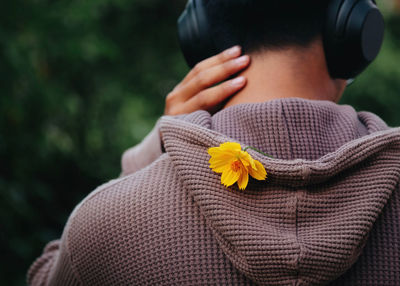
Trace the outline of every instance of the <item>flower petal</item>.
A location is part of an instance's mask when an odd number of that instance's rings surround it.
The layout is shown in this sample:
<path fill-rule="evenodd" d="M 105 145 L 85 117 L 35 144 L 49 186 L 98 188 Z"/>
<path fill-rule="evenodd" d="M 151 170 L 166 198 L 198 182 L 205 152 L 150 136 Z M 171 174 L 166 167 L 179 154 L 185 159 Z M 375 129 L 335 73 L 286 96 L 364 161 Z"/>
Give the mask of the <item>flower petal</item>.
<path fill-rule="evenodd" d="M 208 149 L 208 154 L 213 158 L 221 160 L 229 160 L 234 157 L 237 157 L 238 152 L 233 150 L 222 149 L 219 147 L 213 147 Z"/>
<path fill-rule="evenodd" d="M 213 162 L 227 162 L 231 160 L 236 157 L 230 155 L 226 155 L 218 154 L 219 155 L 215 155 L 211 157 L 209 161 L 210 163 Z"/>
<path fill-rule="evenodd" d="M 245 190 L 246 186 L 247 187 L 249 179 L 249 176 L 247 171 L 243 170 L 243 171 L 240 176 L 238 182 L 238 186 L 240 190 Z"/>
<path fill-rule="evenodd" d="M 254 161 L 255 161 L 248 152 L 242 151 L 240 153 L 240 158 L 244 166 L 248 167 L 251 166 L 252 168 L 256 168 Z"/>
<path fill-rule="evenodd" d="M 234 160 L 235 159 L 221 160 L 216 160 L 212 158 L 209 160 L 210 166 L 210 167 L 214 172 L 218 173 L 222 173 L 222 172 L 231 168 L 231 165 Z"/>
<path fill-rule="evenodd" d="M 249 180 L 249 174 L 257 180 L 264 180 L 267 176 L 265 169 L 260 162 L 254 160 L 248 152 L 242 150 L 240 144 L 235 142 L 226 142 L 217 147 L 212 147 L 208 149 L 208 153 L 211 157 L 209 161 L 211 170 L 217 173 L 222 173 L 221 178 L 221 183 L 227 187 L 231 186 L 237 182 L 239 189 L 243 190 L 247 187 Z"/>
<path fill-rule="evenodd" d="M 265 180 L 267 176 L 267 173 L 264 167 L 259 161 L 255 160 L 254 160 L 256 168 L 257 169 L 250 168 L 249 171 L 250 175 L 254 178 L 258 180 Z"/>
<path fill-rule="evenodd" d="M 226 150 L 240 152 L 241 150 L 241 145 L 239 143 L 233 142 L 226 142 L 222 144 L 221 144 L 219 148 L 221 148 L 221 150 Z"/>
<path fill-rule="evenodd" d="M 222 173 L 230 168 L 229 166 L 223 165 L 223 166 L 211 168 L 213 172 L 214 171 L 216 173 Z"/>
<path fill-rule="evenodd" d="M 240 172 L 234 172 L 230 167 L 229 169 L 223 172 L 221 178 L 221 183 L 227 187 L 231 186 L 238 181 L 240 174 Z"/>

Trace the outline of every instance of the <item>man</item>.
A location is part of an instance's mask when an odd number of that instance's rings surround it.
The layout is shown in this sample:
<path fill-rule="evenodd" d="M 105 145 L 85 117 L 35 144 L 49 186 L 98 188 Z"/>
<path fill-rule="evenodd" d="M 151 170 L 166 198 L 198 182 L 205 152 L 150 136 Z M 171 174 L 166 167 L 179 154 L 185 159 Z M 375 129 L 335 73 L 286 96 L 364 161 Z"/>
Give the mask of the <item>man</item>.
<path fill-rule="evenodd" d="M 165 114 L 170 116 L 163 117 L 141 144 L 126 152 L 123 157 L 123 176 L 100 187 L 79 204 L 69 218 L 61 239 L 49 244 L 42 255 L 32 266 L 28 275 L 29 285 L 332 285 L 400 285 L 400 231 L 398 219 L 400 212 L 400 130 L 390 128 L 376 115 L 366 112 L 357 113 L 349 106 L 337 105 L 347 82 L 332 76 L 327 63 L 323 39 L 323 30 L 328 1 L 293 1 L 277 4 L 272 1 L 205 1 L 210 21 L 216 32 L 213 36 L 221 39 L 230 33 L 241 40 L 240 44 L 248 55 L 242 56 L 240 48 L 235 47 L 199 63 L 167 97 Z M 236 142 L 270 154 L 272 158 L 257 151 L 247 152 L 264 166 L 268 174 L 267 181 L 250 180 L 244 192 L 233 184 L 228 188 L 221 185 L 221 176 L 210 169 L 208 149 L 226 142 Z M 217 84 L 240 71 L 241 75 Z"/>

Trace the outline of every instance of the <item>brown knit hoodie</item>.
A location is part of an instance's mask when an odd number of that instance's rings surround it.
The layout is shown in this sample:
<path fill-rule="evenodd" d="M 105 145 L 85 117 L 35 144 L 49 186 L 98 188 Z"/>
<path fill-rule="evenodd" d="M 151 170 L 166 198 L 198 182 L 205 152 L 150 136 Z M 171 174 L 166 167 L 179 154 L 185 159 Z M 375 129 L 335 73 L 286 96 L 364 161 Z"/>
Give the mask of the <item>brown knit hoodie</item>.
<path fill-rule="evenodd" d="M 384 122 L 375 115 L 366 112 L 356 113 L 353 108 L 324 101 L 313 101 L 291 98 L 256 104 L 244 104 L 225 109 L 213 116 L 202 110 L 185 116 L 162 118 L 153 131 L 141 144 L 125 153 L 123 160 L 123 177 L 98 188 L 76 207 L 65 228 L 61 240 L 50 243 L 42 255 L 30 268 L 27 279 L 30 285 L 324 285 L 400 285 L 400 196 L 399 192 L 400 164 L 400 129 L 388 128 Z M 228 189 L 221 185 L 220 176 L 209 169 L 207 149 L 228 141 L 240 142 L 243 146 L 251 146 L 271 155 L 273 159 L 252 151 L 248 152 L 264 165 L 268 173 L 267 181 L 251 181 L 245 191 L 239 191 L 236 186 Z M 161 154 L 159 134 L 161 132 L 166 153 Z"/>

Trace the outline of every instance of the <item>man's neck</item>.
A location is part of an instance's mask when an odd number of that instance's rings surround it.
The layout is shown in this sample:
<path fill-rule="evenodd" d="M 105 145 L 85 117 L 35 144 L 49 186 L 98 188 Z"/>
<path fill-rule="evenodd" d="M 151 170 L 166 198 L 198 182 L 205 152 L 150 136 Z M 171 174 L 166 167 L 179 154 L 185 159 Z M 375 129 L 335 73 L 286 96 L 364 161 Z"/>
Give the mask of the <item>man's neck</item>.
<path fill-rule="evenodd" d="M 308 99 L 338 101 L 345 88 L 345 81 L 341 80 L 333 80 L 328 73 L 322 43 L 319 39 L 307 48 L 294 47 L 280 50 L 263 52 L 251 55 L 252 62 L 249 67 L 240 74 L 247 78 L 247 85 L 227 102 L 224 108 L 243 103 L 258 103 L 280 98 L 297 97 Z"/>

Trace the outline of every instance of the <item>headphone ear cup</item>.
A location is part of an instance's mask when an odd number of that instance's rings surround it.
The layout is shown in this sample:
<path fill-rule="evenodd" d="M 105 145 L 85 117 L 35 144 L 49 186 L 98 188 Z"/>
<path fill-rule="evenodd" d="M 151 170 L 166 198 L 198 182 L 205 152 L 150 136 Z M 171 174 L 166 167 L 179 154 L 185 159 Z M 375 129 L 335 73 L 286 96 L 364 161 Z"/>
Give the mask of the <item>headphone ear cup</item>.
<path fill-rule="evenodd" d="M 334 15 L 331 13 L 336 13 L 332 10 L 328 10 L 327 23 L 324 36 L 324 44 L 328 68 L 330 73 L 333 78 L 341 78 L 346 79 L 355 77 L 359 74 L 375 59 L 379 52 L 383 42 L 384 28 L 384 22 L 383 17 L 376 5 L 370 0 L 361 0 L 351 5 L 344 5 L 348 3 L 343 3 L 335 15 L 342 17 L 339 23 L 337 18 L 333 21 Z M 344 0 L 344 2 L 349 1 L 355 2 L 352 0 Z M 344 11 L 340 9 L 346 9 L 349 11 Z"/>
<path fill-rule="evenodd" d="M 212 39 L 208 22 L 206 11 L 202 0 L 190 0 L 187 5 L 184 11 L 178 20 L 178 36 L 180 45 L 186 61 L 191 68 L 201 61 L 217 53 L 217 50 Z"/>
<path fill-rule="evenodd" d="M 368 65 L 377 57 L 383 42 L 384 30 L 384 20 L 382 15 L 378 8 L 370 1 L 366 2 L 362 1 L 356 5 L 349 17 L 348 21 L 346 38 L 347 36 L 349 38 L 349 42 L 353 41 L 355 53 L 360 56 L 360 60 Z M 367 66 L 354 66 L 355 69 L 363 69 Z"/>

